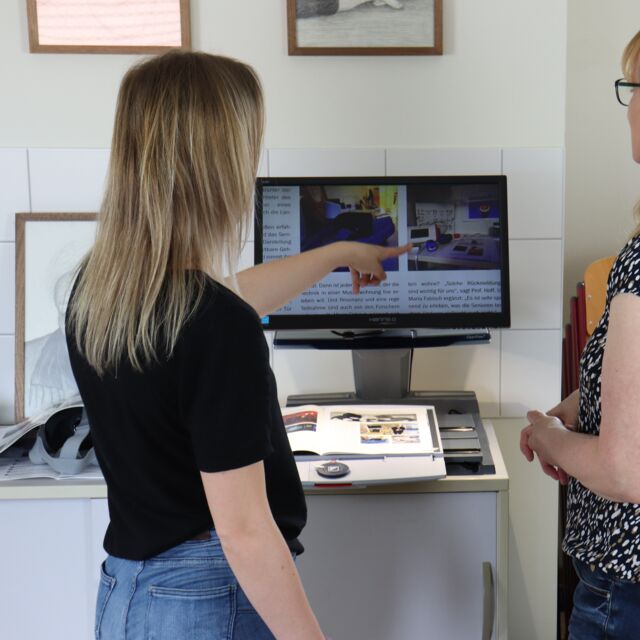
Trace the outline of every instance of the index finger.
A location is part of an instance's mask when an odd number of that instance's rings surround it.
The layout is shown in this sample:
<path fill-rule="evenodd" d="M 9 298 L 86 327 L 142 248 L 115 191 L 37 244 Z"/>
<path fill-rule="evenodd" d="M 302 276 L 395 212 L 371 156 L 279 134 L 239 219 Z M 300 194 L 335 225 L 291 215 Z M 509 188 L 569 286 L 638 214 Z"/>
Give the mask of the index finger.
<path fill-rule="evenodd" d="M 520 440 L 520 449 L 522 453 L 529 462 L 533 461 L 534 454 L 532 449 L 528 445 L 528 437 L 531 430 L 530 425 L 521 431 Z"/>
<path fill-rule="evenodd" d="M 529 410 L 526 415 L 527 419 L 531 422 L 534 422 L 539 419 L 545 416 L 545 414 L 538 410 Z"/>
<path fill-rule="evenodd" d="M 352 292 L 355 294 L 359 293 L 360 289 L 360 275 L 354 268 L 350 268 L 352 283 Z"/>
<path fill-rule="evenodd" d="M 396 247 L 384 247 L 384 255 L 383 259 L 390 257 L 396 257 L 408 252 L 413 246 L 413 243 L 410 242 L 404 245 Z"/>

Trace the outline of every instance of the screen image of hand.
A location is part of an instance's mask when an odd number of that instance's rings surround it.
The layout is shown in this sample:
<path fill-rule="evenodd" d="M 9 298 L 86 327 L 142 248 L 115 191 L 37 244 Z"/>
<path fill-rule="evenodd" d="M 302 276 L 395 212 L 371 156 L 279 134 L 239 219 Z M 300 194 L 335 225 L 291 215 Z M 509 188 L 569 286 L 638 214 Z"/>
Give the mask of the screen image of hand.
<path fill-rule="evenodd" d="M 379 285 L 387 277 L 381 262 L 389 258 L 397 257 L 406 253 L 413 247 L 411 243 L 398 247 L 386 247 L 355 242 L 350 242 L 348 264 L 352 278 L 352 287 L 353 293 L 359 293 L 361 286 Z"/>

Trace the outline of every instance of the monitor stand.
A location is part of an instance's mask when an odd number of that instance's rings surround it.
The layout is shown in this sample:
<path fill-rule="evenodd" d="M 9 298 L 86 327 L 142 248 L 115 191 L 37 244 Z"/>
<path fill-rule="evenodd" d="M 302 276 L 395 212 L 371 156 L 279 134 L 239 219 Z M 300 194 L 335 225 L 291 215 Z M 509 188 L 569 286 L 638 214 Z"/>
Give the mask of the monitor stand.
<path fill-rule="evenodd" d="M 413 357 L 413 348 L 403 349 L 358 349 L 352 350 L 352 355 L 355 389 L 355 393 L 351 392 L 320 393 L 292 395 L 287 398 L 287 406 L 303 404 L 336 404 L 348 402 L 355 403 L 393 404 L 408 400 L 413 395 L 410 391 L 411 370 Z"/>
<path fill-rule="evenodd" d="M 488 343 L 492 337 L 488 329 L 432 330 L 392 329 L 386 330 L 353 331 L 349 330 L 277 331 L 274 337 L 274 348 L 313 348 L 323 350 L 351 350 L 355 385 L 355 393 L 342 392 L 292 395 L 287 398 L 287 406 L 306 404 L 366 403 L 391 404 L 415 402 L 421 392 L 410 392 L 411 374 L 414 348 L 437 347 L 454 345 Z"/>
<path fill-rule="evenodd" d="M 475 391 L 410 391 L 411 371 L 414 348 L 395 349 L 352 349 L 355 392 L 314 393 L 289 395 L 286 403 L 288 407 L 312 404 L 323 405 L 367 404 L 434 405 L 440 428 L 440 436 L 444 451 L 447 473 L 461 475 L 491 474 L 495 472 L 488 440 L 483 426 Z M 473 443 L 460 437 L 470 436 Z"/>

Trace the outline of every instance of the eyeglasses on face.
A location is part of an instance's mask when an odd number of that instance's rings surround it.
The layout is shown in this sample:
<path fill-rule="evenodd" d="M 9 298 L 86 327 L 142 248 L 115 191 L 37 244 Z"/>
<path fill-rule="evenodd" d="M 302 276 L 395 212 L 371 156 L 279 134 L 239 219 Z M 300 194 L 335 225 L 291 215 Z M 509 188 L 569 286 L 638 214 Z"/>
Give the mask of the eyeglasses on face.
<path fill-rule="evenodd" d="M 619 103 L 624 106 L 628 106 L 637 88 L 640 88 L 640 83 L 627 82 L 624 78 L 622 78 L 615 81 L 615 87 L 616 97 Z"/>

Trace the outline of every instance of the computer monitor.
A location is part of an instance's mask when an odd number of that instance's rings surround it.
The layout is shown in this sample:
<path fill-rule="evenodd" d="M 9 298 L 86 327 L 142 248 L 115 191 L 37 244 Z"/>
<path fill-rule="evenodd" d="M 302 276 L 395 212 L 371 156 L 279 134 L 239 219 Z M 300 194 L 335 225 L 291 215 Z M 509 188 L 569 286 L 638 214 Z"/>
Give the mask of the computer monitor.
<path fill-rule="evenodd" d="M 394 400 L 408 395 L 413 348 L 490 341 L 490 328 L 510 326 L 506 176 L 489 176 L 359 177 L 258 178 L 255 201 L 255 263 L 266 262 L 343 240 L 388 246 L 413 245 L 407 254 L 383 262 L 388 278 L 378 286 L 364 287 L 359 294 L 353 294 L 349 269 L 340 267 L 279 310 L 262 319 L 264 328 L 276 331 L 275 346 L 352 349 L 357 400 L 385 397 Z"/>

